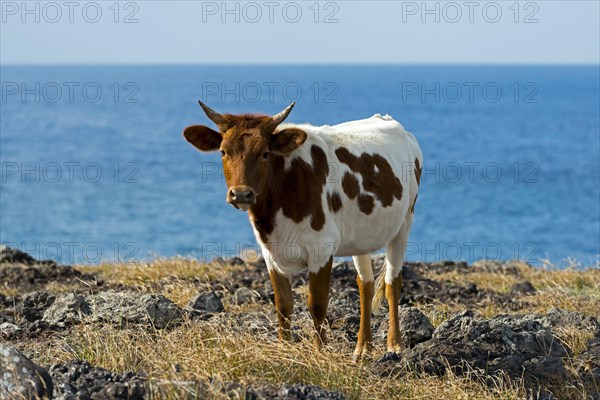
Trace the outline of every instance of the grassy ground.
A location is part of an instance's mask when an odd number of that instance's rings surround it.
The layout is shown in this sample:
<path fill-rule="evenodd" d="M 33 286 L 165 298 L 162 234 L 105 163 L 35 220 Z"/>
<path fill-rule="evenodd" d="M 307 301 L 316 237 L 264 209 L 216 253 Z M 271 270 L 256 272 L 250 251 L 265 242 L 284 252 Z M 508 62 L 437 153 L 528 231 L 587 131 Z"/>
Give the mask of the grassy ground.
<path fill-rule="evenodd" d="M 77 359 L 87 360 L 93 365 L 120 372 L 132 370 L 143 371 L 152 379 L 152 393 L 155 398 L 185 398 L 191 387 L 176 387 L 168 381 L 195 381 L 212 379 L 260 385 L 302 382 L 341 391 L 350 399 L 436 399 L 519 399 L 525 396 L 524 390 L 508 380 L 500 379 L 491 387 L 475 379 L 447 375 L 441 378 L 414 374 L 402 377 L 380 378 L 370 372 L 368 363 L 355 365 L 350 362 L 354 343 L 332 340 L 330 345 L 319 351 L 312 346 L 309 316 L 296 313 L 294 324 L 300 327 L 300 340 L 292 343 L 280 343 L 268 336 L 254 336 L 225 323 L 216 324 L 188 321 L 171 329 L 159 330 L 136 327 L 121 329 L 107 325 L 82 324 L 66 332 L 60 332 L 18 344 L 19 348 L 26 349 L 35 362 L 45 365 Z M 562 270 L 523 268 L 519 279 L 513 275 L 481 272 L 465 273 L 452 272 L 427 274 L 429 278 L 440 281 L 473 282 L 479 287 L 505 293 L 517 281 L 529 280 L 537 290 L 536 294 L 526 297 L 530 308 L 517 312 L 545 312 L 553 307 L 580 312 L 600 318 L 600 270 L 596 268 L 570 268 Z M 215 282 L 232 282 L 240 276 L 240 266 L 212 265 L 185 259 L 165 259 L 143 264 L 76 266 L 79 271 L 93 274 L 105 281 L 104 286 L 132 288 L 137 291 L 163 294 L 182 307 L 201 290 L 215 287 Z M 453 313 L 466 309 L 461 304 L 416 304 L 437 326 Z M 591 332 L 567 330 L 557 333 L 576 355 L 584 349 Z M 255 303 L 238 306 L 224 299 L 227 314 L 260 311 L 273 318 L 273 306 Z M 486 317 L 514 311 L 495 304 L 486 304 L 475 311 Z M 56 293 L 72 291 L 73 287 L 58 282 L 50 284 L 44 289 Z M 573 398 L 584 398 L 589 394 L 580 389 L 568 391 Z M 384 350 L 379 344 L 374 350 L 373 360 L 382 355 Z M 297 292 L 306 297 L 305 287 L 299 287 Z M 77 290 L 86 291 L 85 285 L 79 285 Z M 89 291 L 98 290 L 90 285 Z"/>

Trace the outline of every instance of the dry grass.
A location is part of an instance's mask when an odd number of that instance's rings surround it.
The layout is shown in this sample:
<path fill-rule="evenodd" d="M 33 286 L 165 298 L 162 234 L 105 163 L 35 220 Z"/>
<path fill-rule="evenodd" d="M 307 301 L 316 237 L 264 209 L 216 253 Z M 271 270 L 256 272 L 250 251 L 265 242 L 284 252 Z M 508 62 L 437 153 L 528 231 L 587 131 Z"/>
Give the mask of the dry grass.
<path fill-rule="evenodd" d="M 350 361 L 354 344 L 335 341 L 319 352 L 313 347 L 309 320 L 296 321 L 301 328 L 299 342 L 280 343 L 268 336 L 255 336 L 235 330 L 226 324 L 201 323 L 189 321 L 170 329 L 160 330 L 132 327 L 124 329 L 102 324 L 84 324 L 46 338 L 18 343 L 37 363 L 50 364 L 78 359 L 87 360 L 93 365 L 120 372 L 132 370 L 143 371 L 148 375 L 153 398 L 187 398 L 194 393 L 194 382 L 207 381 L 212 378 L 225 382 L 239 382 L 243 384 L 278 384 L 302 382 L 341 391 L 350 399 L 520 399 L 527 397 L 525 390 L 508 379 L 498 378 L 492 388 L 479 380 L 447 374 L 442 377 L 410 374 L 399 377 L 378 378 L 368 370 L 367 364 L 353 365 Z M 431 279 L 476 283 L 478 287 L 505 292 L 515 283 L 528 279 L 538 291 L 525 299 L 532 307 L 526 311 L 544 312 L 554 307 L 600 316 L 600 269 L 537 270 L 525 267 L 520 276 L 483 273 L 451 273 L 430 275 Z M 161 293 L 182 307 L 201 289 L 222 282 L 235 279 L 240 267 L 210 265 L 187 259 L 177 258 L 145 263 L 91 266 L 76 266 L 80 271 L 97 275 L 109 287 L 130 287 L 143 292 Z M 419 305 L 436 327 L 455 312 L 465 308 L 455 304 Z M 591 332 L 566 329 L 557 333 L 575 355 L 582 353 Z M 272 314 L 272 307 L 255 304 L 248 306 L 235 306 L 225 302 L 229 316 L 254 309 Z M 484 317 L 513 311 L 492 304 L 478 310 Z M 569 388 L 568 398 L 584 398 L 587 394 L 580 389 Z M 46 289 L 60 293 L 70 290 L 63 285 L 51 284 Z M 190 381 L 189 386 L 173 385 L 171 381 Z M 383 349 L 376 348 L 373 358 L 383 355 Z M 296 291 L 305 296 L 305 287 Z"/>
<path fill-rule="evenodd" d="M 317 352 L 307 335 L 295 343 L 280 343 L 246 335 L 232 334 L 213 325 L 188 322 L 171 330 L 146 331 L 134 329 L 119 329 L 107 326 L 82 325 L 74 329 L 68 338 L 53 338 L 44 343 L 38 343 L 33 350 L 37 362 L 46 363 L 67 361 L 75 358 L 89 361 L 93 365 L 116 371 L 143 370 L 156 382 L 164 382 L 154 388 L 157 395 L 177 398 L 178 390 L 175 386 L 169 388 L 168 381 L 195 381 L 216 378 L 222 382 L 233 381 L 248 384 L 303 382 L 342 391 L 351 399 L 424 399 L 437 398 L 460 399 L 489 399 L 496 398 L 517 399 L 523 390 L 510 385 L 509 381 L 500 381 L 497 388 L 490 390 L 484 384 L 470 379 L 449 374 L 442 378 L 411 375 L 398 378 L 377 378 L 362 365 L 354 365 L 349 362 L 350 347 L 329 347 Z M 183 372 L 176 372 L 175 365 L 183 366 Z"/>
<path fill-rule="evenodd" d="M 561 269 L 548 264 L 543 268 L 531 268 L 522 263 L 518 275 L 480 272 L 461 273 L 456 271 L 445 273 L 430 273 L 425 275 L 429 278 L 442 281 L 450 281 L 462 285 L 468 282 L 473 282 L 481 289 L 490 289 L 502 293 L 507 293 L 514 284 L 525 281 L 531 282 L 536 290 L 534 295 L 527 296 L 525 300 L 529 305 L 526 311 L 544 313 L 553 308 L 558 308 L 568 311 L 577 311 L 600 318 L 600 270 L 597 266 L 586 268 L 576 265 Z M 510 313 L 515 312 L 495 305 L 490 305 L 489 308 L 480 310 L 483 316 L 489 317 L 501 313 Z M 435 308 L 449 312 L 463 311 L 459 305 L 440 305 Z"/>

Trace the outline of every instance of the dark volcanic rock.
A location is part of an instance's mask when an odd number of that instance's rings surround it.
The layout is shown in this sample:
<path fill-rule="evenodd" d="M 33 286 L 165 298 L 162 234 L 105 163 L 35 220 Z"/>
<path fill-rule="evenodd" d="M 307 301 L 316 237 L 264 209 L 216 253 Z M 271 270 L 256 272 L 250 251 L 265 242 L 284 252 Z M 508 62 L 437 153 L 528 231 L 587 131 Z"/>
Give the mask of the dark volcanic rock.
<path fill-rule="evenodd" d="M 32 362 L 13 346 L 5 344 L 0 344 L 0 399 L 25 398 L 33 398 L 52 397 L 53 389 L 52 381 L 46 370 L 36 365 Z"/>
<path fill-rule="evenodd" d="M 486 320 L 476 317 L 469 311 L 465 311 L 446 321 L 436 329 L 431 340 L 417 345 L 411 350 L 406 350 L 397 355 L 387 355 L 375 363 L 380 374 L 388 374 L 400 371 L 404 368 L 413 368 L 427 373 L 439 375 L 445 373 L 447 364 L 457 374 L 462 375 L 473 369 L 489 375 L 504 374 L 516 380 L 524 379 L 526 385 L 534 385 L 538 382 L 550 382 L 554 379 L 565 379 L 567 374 L 561 358 L 569 356 L 562 343 L 544 323 L 544 318 L 534 314 L 511 316 L 502 315 Z"/>
<path fill-rule="evenodd" d="M 19 264 L 32 265 L 36 263 L 36 260 L 28 254 L 17 249 L 12 248 L 4 245 L 0 245 L 0 264 Z"/>
<path fill-rule="evenodd" d="M 423 277 L 418 270 L 423 266 L 408 265 L 403 267 L 402 275 L 404 284 L 402 288 L 400 304 L 428 304 L 436 302 L 445 304 L 450 303 L 465 305 L 471 307 L 480 307 L 486 304 L 498 304 L 516 310 L 522 308 L 523 305 L 514 301 L 512 297 L 502 294 L 490 289 L 480 289 L 473 283 L 468 283 L 464 286 L 451 282 L 443 282 Z"/>
<path fill-rule="evenodd" d="M 562 310 L 554 308 L 544 315 L 542 320 L 545 325 L 553 328 L 569 326 L 579 329 L 589 329 L 596 338 L 600 338 L 600 322 L 594 317 L 585 315 L 582 313 Z"/>
<path fill-rule="evenodd" d="M 525 281 L 513 285 L 509 290 L 508 295 L 512 296 L 531 295 L 536 293 L 536 290 L 530 281 Z"/>
<path fill-rule="evenodd" d="M 579 376 L 591 383 L 600 384 L 600 338 L 593 338 L 588 344 L 588 348 L 574 359 L 574 366 Z M 600 399 L 600 393 L 598 393 L 596 399 Z"/>
<path fill-rule="evenodd" d="M 453 282 L 444 282 L 427 278 L 422 275 L 426 272 L 433 273 L 443 273 L 455 271 L 467 273 L 473 269 L 463 261 L 441 261 L 432 263 L 414 262 L 405 262 L 402 270 L 403 284 L 400 301 L 400 305 L 428 304 L 436 302 L 445 303 L 454 303 L 474 307 L 492 303 L 502 305 L 515 310 L 522 308 L 523 304 L 517 302 L 511 297 L 489 289 L 480 289 L 473 283 L 466 281 L 464 285 L 460 285 Z M 345 261 L 334 266 L 332 270 L 332 298 L 338 297 L 358 302 L 359 298 L 356 281 L 356 271 L 352 261 Z M 482 263 L 479 269 L 487 268 L 492 269 L 512 271 L 517 267 L 512 264 L 503 263 L 491 264 Z M 374 270 L 378 271 L 383 265 L 384 255 L 375 255 L 373 259 Z"/>
<path fill-rule="evenodd" d="M 70 266 L 58 265 L 52 261 L 47 262 L 36 262 L 32 265 L 26 264 L 0 264 L 0 288 L 3 286 L 13 288 L 19 288 L 22 292 L 26 292 L 43 288 L 49 283 L 60 283 L 68 285 L 85 286 L 87 290 L 90 287 L 82 282 L 90 283 L 93 287 L 101 285 L 103 282 L 98 280 L 92 275 L 88 274 L 84 274 Z"/>
<path fill-rule="evenodd" d="M 83 273 L 67 265 L 59 265 L 55 262 L 51 260 L 44 260 L 40 261 L 21 251 L 6 246 L 0 245 L 0 290 L 3 287 L 13 289 L 19 289 L 20 294 L 43 289 L 48 283 L 58 283 L 72 286 L 84 289 L 88 291 L 103 285 L 103 281 L 90 274 Z M 7 299 L 0 294 L 0 307 L 7 307 L 12 304 L 5 304 Z M 20 296 L 16 296 L 9 300 L 13 303 L 18 302 Z"/>
<path fill-rule="evenodd" d="M 144 399 L 145 393 L 145 378 L 132 372 L 120 374 L 114 373 L 101 368 L 93 367 L 88 363 L 84 361 L 72 361 L 66 364 L 59 364 L 51 366 L 49 372 L 53 379 L 57 394 L 61 400 L 73 399 L 134 400 L 140 400 Z"/>
<path fill-rule="evenodd" d="M 219 296 L 213 291 L 209 291 L 211 292 L 202 293 L 192 298 L 186 306 L 185 310 L 189 312 L 194 316 L 209 317 L 216 313 L 220 313 L 224 311 L 224 307 L 222 302 Z"/>
<path fill-rule="evenodd" d="M 283 385 L 280 389 L 275 397 L 270 397 L 267 395 L 264 397 L 275 399 L 288 400 L 344 400 L 345 396 L 341 392 L 330 391 L 317 386 L 300 384 L 296 384 L 294 385 Z"/>

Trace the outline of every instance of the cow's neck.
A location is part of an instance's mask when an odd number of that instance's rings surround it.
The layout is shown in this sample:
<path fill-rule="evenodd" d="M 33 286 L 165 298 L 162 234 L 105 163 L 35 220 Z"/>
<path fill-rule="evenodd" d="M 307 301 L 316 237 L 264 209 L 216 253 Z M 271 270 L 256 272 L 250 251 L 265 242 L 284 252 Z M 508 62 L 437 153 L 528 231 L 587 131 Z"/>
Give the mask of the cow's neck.
<path fill-rule="evenodd" d="M 269 235 L 274 230 L 274 215 L 281 206 L 282 198 L 281 188 L 277 187 L 281 180 L 277 175 L 281 173 L 277 168 L 284 169 L 284 157 L 280 156 L 272 156 L 270 163 L 270 168 L 267 169 L 267 175 L 264 187 L 256 198 L 256 202 L 249 210 L 250 221 L 255 229 L 259 232 L 262 242 L 266 243 Z"/>
<path fill-rule="evenodd" d="M 251 221 L 258 232 L 263 243 L 267 242 L 269 236 L 275 228 L 275 216 L 279 209 L 282 209 L 283 215 L 298 224 L 308 216 L 310 220 L 310 225 L 313 230 L 318 231 L 322 229 L 325 222 L 325 216 L 321 200 L 329 169 L 326 155 L 322 148 L 316 145 L 312 145 L 307 149 L 307 154 L 311 154 L 309 162 L 300 157 L 295 157 L 289 164 L 289 169 L 285 169 L 287 156 L 277 155 L 272 155 L 270 159 L 270 166 L 264 189 L 257 197 L 257 203 L 250 208 L 249 213 Z"/>

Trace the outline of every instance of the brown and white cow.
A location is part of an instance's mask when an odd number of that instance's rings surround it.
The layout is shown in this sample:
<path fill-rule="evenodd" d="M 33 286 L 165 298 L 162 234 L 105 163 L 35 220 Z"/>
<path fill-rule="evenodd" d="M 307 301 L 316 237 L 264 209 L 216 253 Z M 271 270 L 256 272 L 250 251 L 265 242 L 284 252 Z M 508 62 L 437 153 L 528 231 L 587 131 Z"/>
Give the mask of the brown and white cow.
<path fill-rule="evenodd" d="M 397 351 L 400 345 L 397 308 L 402 284 L 401 270 L 414 211 L 423 160 L 416 138 L 390 116 L 375 115 L 371 118 L 329 126 L 314 126 L 307 124 L 282 124 L 292 109 L 294 103 L 276 116 L 219 114 L 199 101 L 205 113 L 217 125 L 218 131 L 203 125 L 193 125 L 184 129 L 183 134 L 187 141 L 202 151 L 221 150 L 224 174 L 228 188 L 226 200 L 236 208 L 247 211 L 268 268 L 275 295 L 280 339 L 290 337 L 290 319 L 293 307 L 291 277 L 308 269 L 309 275 L 308 307 L 314 322 L 317 346 L 325 341 L 324 322 L 328 306 L 331 268 L 333 256 L 352 256 L 358 273 L 357 281 L 360 293 L 360 326 L 354 359 L 358 360 L 369 352 L 372 339 L 370 321 L 372 306 L 385 295 L 390 306 L 390 313 L 387 345 L 388 351 Z M 370 254 L 384 246 L 387 250 L 384 269 L 377 281 L 377 294 Z"/>

